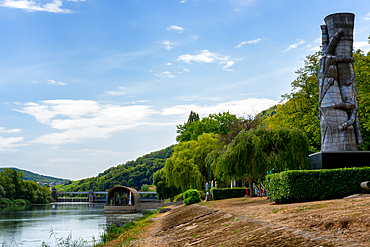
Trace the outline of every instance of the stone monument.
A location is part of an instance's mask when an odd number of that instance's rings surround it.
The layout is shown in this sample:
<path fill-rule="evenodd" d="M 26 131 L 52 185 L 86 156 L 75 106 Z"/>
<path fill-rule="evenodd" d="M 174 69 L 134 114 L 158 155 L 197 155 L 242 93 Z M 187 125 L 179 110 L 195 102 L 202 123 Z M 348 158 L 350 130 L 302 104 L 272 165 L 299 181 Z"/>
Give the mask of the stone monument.
<path fill-rule="evenodd" d="M 359 166 L 363 166 L 366 164 L 359 164 L 363 158 L 368 157 L 369 152 L 358 152 L 357 145 L 362 145 L 362 140 L 359 128 L 357 99 L 356 98 L 357 93 L 356 82 L 352 53 L 353 49 L 353 39 L 354 19 L 355 15 L 351 13 L 335 13 L 324 18 L 325 25 L 321 25 L 322 35 L 322 58 L 320 58 L 318 79 L 319 91 L 319 101 L 318 105 L 321 134 L 321 152 L 310 155 L 310 169 L 324 169 Z"/>

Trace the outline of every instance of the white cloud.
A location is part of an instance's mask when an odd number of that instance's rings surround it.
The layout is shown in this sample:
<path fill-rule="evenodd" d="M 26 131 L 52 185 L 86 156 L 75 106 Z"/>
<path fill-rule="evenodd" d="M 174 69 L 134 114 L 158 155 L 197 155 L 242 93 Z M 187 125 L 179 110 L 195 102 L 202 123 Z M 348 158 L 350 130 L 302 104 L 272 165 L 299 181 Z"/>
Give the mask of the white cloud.
<path fill-rule="evenodd" d="M 364 20 L 370 20 L 370 13 L 369 13 L 365 16 Z"/>
<path fill-rule="evenodd" d="M 104 104 L 89 100 L 49 100 L 36 103 L 31 102 L 24 104 L 21 109 L 15 109 L 16 111 L 31 115 L 39 122 L 50 126 L 56 132 L 38 137 L 32 142 L 56 145 L 60 145 L 66 143 L 77 143 L 96 138 L 108 138 L 113 132 L 121 130 L 133 128 L 142 125 L 148 125 L 152 124 L 148 117 L 158 112 L 151 107 L 144 105 L 120 106 L 121 105 Z"/>
<path fill-rule="evenodd" d="M 175 44 L 169 41 L 165 41 L 161 43 L 166 45 L 166 49 L 169 50 L 173 49 L 173 46 L 171 46 Z"/>
<path fill-rule="evenodd" d="M 165 65 L 169 65 L 168 66 L 172 65 L 172 63 L 168 63 Z"/>
<path fill-rule="evenodd" d="M 254 44 L 258 43 L 261 39 L 255 39 L 253 40 L 241 42 L 239 45 L 238 45 L 234 48 L 239 48 L 244 45 L 247 44 Z"/>
<path fill-rule="evenodd" d="M 314 44 L 312 45 L 313 44 L 309 44 L 306 46 L 309 52 L 310 51 L 316 52 L 320 51 L 320 47 L 322 44 L 322 38 L 320 37 L 314 40 Z"/>
<path fill-rule="evenodd" d="M 5 129 L 4 127 L 0 127 L 0 133 L 17 133 L 21 131 L 20 129 Z"/>
<path fill-rule="evenodd" d="M 250 113 L 254 114 L 266 109 L 278 103 L 278 100 L 250 98 L 242 100 L 236 100 L 215 104 L 201 106 L 196 104 L 180 105 L 156 110 L 151 106 L 142 104 L 125 106 L 101 103 L 90 100 L 49 100 L 36 103 L 32 102 L 20 105 L 20 108 L 14 110 L 33 116 L 40 123 L 44 124 L 50 127 L 52 131 L 35 139 L 30 143 L 41 143 L 56 146 L 68 143 L 80 143 L 88 140 L 108 138 L 113 135 L 114 132 L 131 129 L 141 126 L 161 126 L 174 125 L 177 120 L 170 120 L 166 117 L 162 121 L 158 120 L 158 116 L 173 116 L 177 119 L 179 114 L 185 119 L 191 110 L 195 111 L 201 115 L 205 116 L 211 113 L 223 112 L 228 111 L 232 114 L 240 115 L 246 113 Z M 23 146 L 19 142 L 23 141 L 23 137 L 16 137 L 6 138 L 0 137 L 0 150 L 8 150 L 13 149 L 18 146 Z M 208 100 L 217 101 L 222 100 L 219 98 L 208 99 Z"/>
<path fill-rule="evenodd" d="M 190 70 L 186 68 L 184 68 L 182 69 L 186 72 L 190 72 Z"/>
<path fill-rule="evenodd" d="M 353 44 L 354 50 L 356 50 L 360 49 L 364 51 L 365 52 L 369 51 L 370 47 L 370 43 L 369 45 L 368 41 L 361 41 L 359 42 L 354 42 Z"/>
<path fill-rule="evenodd" d="M 282 51 L 285 52 L 298 47 L 300 45 L 306 42 L 302 40 L 297 43 L 290 45 L 286 50 Z"/>
<path fill-rule="evenodd" d="M 158 74 L 154 74 L 158 77 L 166 77 L 171 78 L 176 77 L 170 73 L 172 72 L 166 71 L 163 72 Z"/>
<path fill-rule="evenodd" d="M 124 87 L 118 87 L 118 90 L 116 91 L 106 91 L 106 94 L 113 96 L 117 96 L 124 95 L 127 93 L 123 90 L 127 89 Z"/>
<path fill-rule="evenodd" d="M 222 68 L 226 69 L 231 70 L 227 68 L 231 67 L 234 63 L 234 62 L 230 60 L 228 56 L 223 57 L 216 53 L 209 52 L 208 50 L 202 50 L 199 55 L 192 55 L 188 54 L 182 55 L 178 57 L 177 61 L 181 61 L 187 63 L 195 62 L 202 63 L 212 63 L 227 64 Z"/>
<path fill-rule="evenodd" d="M 206 106 L 200 106 L 195 104 L 187 105 L 181 105 L 175 106 L 168 108 L 163 109 L 162 115 L 181 115 L 184 117 L 188 116 L 190 111 L 195 111 L 201 115 L 205 116 L 211 113 L 225 112 L 228 111 L 232 114 L 241 115 L 245 113 L 250 114 L 255 114 L 272 106 L 279 102 L 274 100 L 263 98 L 258 99 L 256 98 L 251 98 L 249 99 L 239 100 L 235 100 L 227 102 L 220 103 L 216 105 Z"/>
<path fill-rule="evenodd" d="M 225 70 L 233 71 L 233 69 L 229 69 L 230 67 L 234 65 L 234 61 L 228 61 L 227 64 L 222 68 Z"/>
<path fill-rule="evenodd" d="M 46 80 L 48 84 L 55 85 L 68 85 L 66 83 L 62 82 L 58 82 L 54 80 Z"/>
<path fill-rule="evenodd" d="M 8 138 L 2 137 L 0 135 L 0 151 L 5 151 L 10 152 L 8 151 L 13 152 L 17 150 L 14 148 L 21 146 L 25 146 L 25 144 L 18 144 L 25 138 L 23 137 L 6 137 Z"/>
<path fill-rule="evenodd" d="M 166 29 L 171 30 L 179 31 L 180 33 L 185 29 L 179 26 L 176 26 L 172 25 Z"/>
<path fill-rule="evenodd" d="M 38 1 L 32 0 L 2 0 L 4 1 L 0 1 L 0 6 L 3 7 L 22 9 L 29 11 L 41 11 L 55 13 L 71 13 L 72 11 L 68 9 L 62 9 L 63 0 L 54 0 L 50 1 L 47 3 L 42 3 L 41 1 L 37 0 Z M 84 0 L 67 0 L 70 1 L 76 2 L 81 1 L 86 1 Z"/>

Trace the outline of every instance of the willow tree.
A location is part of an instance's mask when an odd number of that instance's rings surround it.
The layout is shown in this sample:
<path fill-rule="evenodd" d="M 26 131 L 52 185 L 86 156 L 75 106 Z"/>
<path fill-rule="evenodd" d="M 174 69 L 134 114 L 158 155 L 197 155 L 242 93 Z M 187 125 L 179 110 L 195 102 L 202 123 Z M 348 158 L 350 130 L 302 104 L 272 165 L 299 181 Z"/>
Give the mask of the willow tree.
<path fill-rule="evenodd" d="M 211 133 L 204 133 L 198 137 L 197 140 L 179 142 L 179 144 L 174 147 L 174 152 L 170 158 L 166 160 L 165 170 L 168 186 L 175 186 L 183 191 L 190 189 L 202 189 L 205 183 L 207 175 L 207 165 L 205 161 L 208 154 L 212 151 L 220 148 L 220 144 L 218 142 L 218 135 Z"/>
<path fill-rule="evenodd" d="M 280 172 L 286 170 L 308 169 L 308 141 L 306 135 L 301 131 L 297 129 L 287 129 L 279 128 L 277 129 L 262 129 L 245 131 L 241 131 L 235 139 L 221 150 L 214 151 L 208 155 L 207 160 L 212 166 L 216 177 L 222 180 L 235 178 L 240 179 L 245 178 L 248 182 L 252 193 L 252 182 L 261 179 L 269 172 Z"/>

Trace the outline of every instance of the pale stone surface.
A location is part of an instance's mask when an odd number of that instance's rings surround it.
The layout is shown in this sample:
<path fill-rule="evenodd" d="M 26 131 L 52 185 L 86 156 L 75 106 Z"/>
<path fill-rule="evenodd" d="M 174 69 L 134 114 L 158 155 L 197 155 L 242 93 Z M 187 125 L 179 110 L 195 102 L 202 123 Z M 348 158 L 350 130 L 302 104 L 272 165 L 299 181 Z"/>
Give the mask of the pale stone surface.
<path fill-rule="evenodd" d="M 352 56 L 353 42 L 354 14 L 348 13 L 339 13 L 330 15 L 325 18 L 326 25 L 321 25 L 322 33 L 322 39 L 323 55 L 320 60 L 319 69 L 319 114 L 321 133 L 321 151 L 357 151 L 357 145 L 362 145 L 362 140 L 358 125 L 358 110 L 356 97 L 357 93 L 355 75 Z"/>

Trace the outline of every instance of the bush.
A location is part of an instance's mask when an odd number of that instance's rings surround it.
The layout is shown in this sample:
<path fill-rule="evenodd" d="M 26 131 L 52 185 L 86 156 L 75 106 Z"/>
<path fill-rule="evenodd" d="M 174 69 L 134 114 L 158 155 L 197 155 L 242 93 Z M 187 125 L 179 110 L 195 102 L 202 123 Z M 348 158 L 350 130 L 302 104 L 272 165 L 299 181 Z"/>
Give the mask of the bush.
<path fill-rule="evenodd" d="M 354 167 L 352 168 L 318 170 L 286 171 L 279 173 L 266 176 L 264 183 L 270 200 L 279 203 L 305 202 L 310 201 L 342 198 L 357 193 L 370 193 L 360 187 L 361 182 L 368 181 L 370 180 L 370 167 Z"/>
<path fill-rule="evenodd" d="M 246 188 L 242 188 L 241 187 L 237 188 L 212 188 L 211 191 L 212 199 L 215 200 L 219 200 L 223 199 L 232 198 L 244 197 L 246 194 Z"/>
<path fill-rule="evenodd" d="M 184 198 L 183 202 L 187 205 L 188 205 L 200 202 L 201 200 L 200 192 L 198 190 L 194 189 L 189 189 L 183 193 L 183 198 Z"/>
<path fill-rule="evenodd" d="M 11 200 L 7 198 L 0 198 L 0 206 L 3 205 L 12 205 L 13 204 Z"/>

